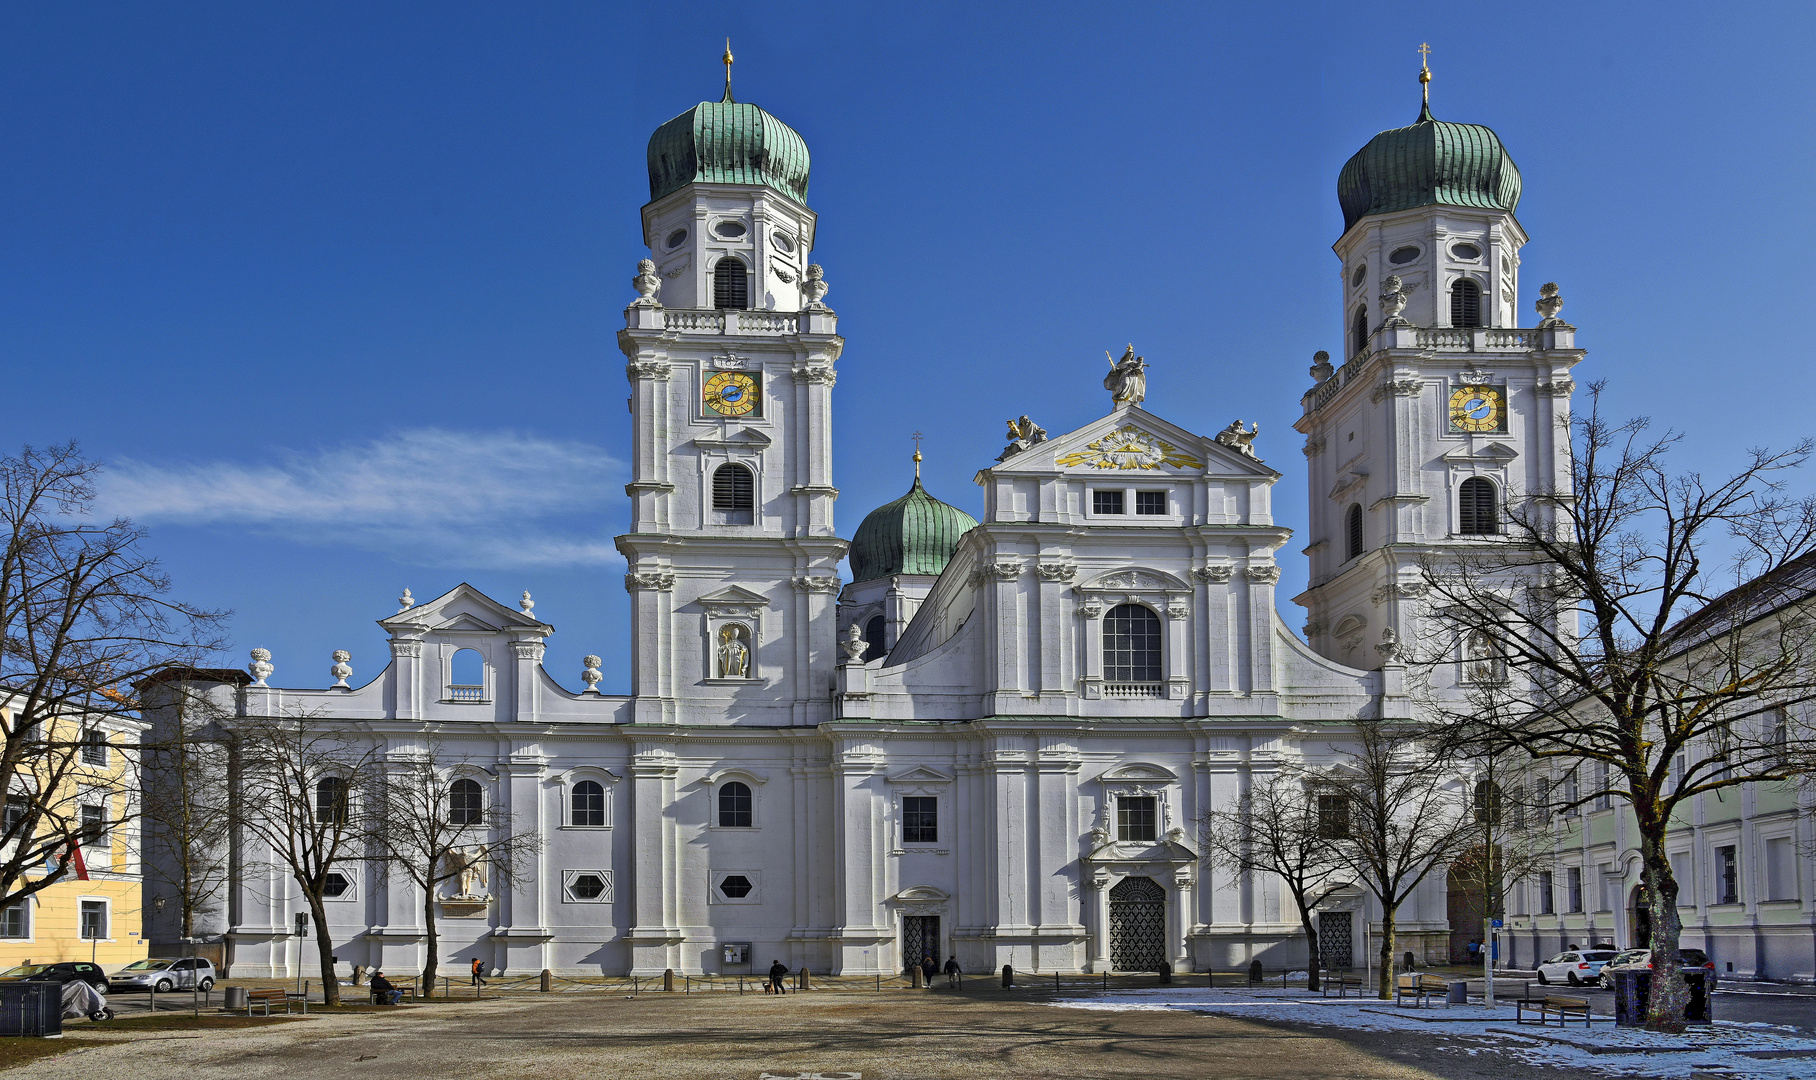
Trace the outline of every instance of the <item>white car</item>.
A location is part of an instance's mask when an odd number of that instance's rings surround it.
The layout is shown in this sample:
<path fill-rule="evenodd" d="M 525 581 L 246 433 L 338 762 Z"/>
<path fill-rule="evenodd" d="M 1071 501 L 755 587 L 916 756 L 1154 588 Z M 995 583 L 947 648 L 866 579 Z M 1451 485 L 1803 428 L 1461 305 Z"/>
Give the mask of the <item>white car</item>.
<path fill-rule="evenodd" d="M 109 975 L 109 989 L 115 992 L 131 990 L 154 991 L 162 993 L 178 990 L 210 990 L 216 982 L 216 972 L 209 960 L 199 958 L 147 959 L 134 962 Z"/>
<path fill-rule="evenodd" d="M 1572 950 L 1559 953 L 1547 961 L 1537 966 L 1538 980 L 1542 985 L 1557 981 L 1573 986 L 1600 983 L 1602 967 L 1618 954 L 1613 950 Z"/>

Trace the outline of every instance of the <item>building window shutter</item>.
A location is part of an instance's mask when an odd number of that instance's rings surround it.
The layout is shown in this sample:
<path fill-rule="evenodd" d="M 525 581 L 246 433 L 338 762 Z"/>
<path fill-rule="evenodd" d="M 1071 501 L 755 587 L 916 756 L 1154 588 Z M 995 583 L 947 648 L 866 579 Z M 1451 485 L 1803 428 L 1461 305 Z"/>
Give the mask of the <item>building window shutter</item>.
<path fill-rule="evenodd" d="M 714 268 L 714 306 L 718 309 L 747 309 L 749 305 L 747 270 L 737 258 L 725 257 Z"/>
<path fill-rule="evenodd" d="M 1480 286 L 1472 279 L 1463 278 L 1454 283 L 1451 290 L 1451 323 L 1453 327 L 1464 328 L 1474 328 L 1482 326 Z"/>
<path fill-rule="evenodd" d="M 1492 481 L 1478 477 L 1465 480 L 1460 486 L 1459 497 L 1458 531 L 1463 534 L 1480 535 L 1499 532 L 1495 489 Z"/>
<path fill-rule="evenodd" d="M 752 472 L 745 466 L 737 463 L 728 463 L 718 467 L 713 474 L 713 509 L 720 511 L 749 511 L 753 510 L 754 488 Z"/>

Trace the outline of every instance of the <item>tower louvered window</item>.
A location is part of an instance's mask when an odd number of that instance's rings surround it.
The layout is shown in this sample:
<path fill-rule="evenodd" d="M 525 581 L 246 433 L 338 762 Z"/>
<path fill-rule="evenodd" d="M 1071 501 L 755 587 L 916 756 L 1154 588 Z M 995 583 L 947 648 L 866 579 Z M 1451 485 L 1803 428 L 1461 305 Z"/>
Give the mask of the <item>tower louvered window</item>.
<path fill-rule="evenodd" d="M 1346 526 L 1346 561 L 1358 557 L 1364 551 L 1363 522 L 1363 513 L 1359 504 L 1352 504 L 1347 513 Z"/>
<path fill-rule="evenodd" d="M 1492 534 L 1498 532 L 1498 518 L 1495 489 L 1491 481 L 1479 477 L 1466 480 L 1459 487 L 1458 532 L 1464 534 Z"/>
<path fill-rule="evenodd" d="M 747 309 L 749 305 L 748 275 L 745 266 L 735 258 L 725 257 L 714 268 L 714 306 L 718 309 Z"/>
<path fill-rule="evenodd" d="M 754 488 L 752 472 L 745 466 L 734 462 L 718 466 L 713 475 L 713 509 L 719 511 L 751 511 L 753 507 L 753 494 Z"/>
<path fill-rule="evenodd" d="M 1465 278 L 1454 283 L 1451 290 L 1451 326 L 1462 328 L 1473 328 L 1482 326 L 1481 309 L 1481 288 L 1475 281 Z"/>
<path fill-rule="evenodd" d="M 1352 348 L 1352 355 L 1360 355 L 1366 350 L 1369 336 L 1368 315 L 1367 308 L 1364 306 L 1357 309 L 1354 319 L 1352 335 L 1353 339 Z"/>

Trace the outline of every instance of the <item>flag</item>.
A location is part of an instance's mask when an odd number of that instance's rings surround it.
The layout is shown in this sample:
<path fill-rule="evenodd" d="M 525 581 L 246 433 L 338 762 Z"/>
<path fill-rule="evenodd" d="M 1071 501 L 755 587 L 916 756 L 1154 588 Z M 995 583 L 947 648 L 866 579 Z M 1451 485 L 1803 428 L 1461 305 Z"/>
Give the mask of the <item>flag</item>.
<path fill-rule="evenodd" d="M 76 879 L 84 881 L 89 880 L 89 876 L 79 842 L 72 840 L 71 845 L 71 861 L 76 871 Z"/>

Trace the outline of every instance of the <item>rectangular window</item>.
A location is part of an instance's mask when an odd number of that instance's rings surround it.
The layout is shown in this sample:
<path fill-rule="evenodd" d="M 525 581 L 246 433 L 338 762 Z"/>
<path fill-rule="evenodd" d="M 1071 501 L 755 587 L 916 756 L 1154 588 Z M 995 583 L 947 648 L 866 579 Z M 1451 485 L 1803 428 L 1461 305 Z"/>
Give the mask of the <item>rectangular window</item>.
<path fill-rule="evenodd" d="M 1682 786 L 1687 772 L 1687 755 L 1683 753 L 1678 753 L 1673 760 L 1670 772 L 1670 787 L 1674 791 Z"/>
<path fill-rule="evenodd" d="M 1576 817 L 1580 815 L 1580 805 L 1577 801 L 1580 797 L 1577 772 L 1573 769 L 1563 776 L 1562 788 L 1563 800 L 1562 815 L 1566 817 Z"/>
<path fill-rule="evenodd" d="M 29 936 L 26 901 L 19 901 L 0 909 L 0 938 L 22 939 Z"/>
<path fill-rule="evenodd" d="M 937 798 L 929 796 L 914 797 L 904 797 L 902 801 L 903 823 L 903 839 L 905 843 L 938 843 L 937 812 Z"/>
<path fill-rule="evenodd" d="M 1672 876 L 1678 886 L 1678 907 L 1695 907 L 1693 883 L 1693 866 L 1691 853 L 1687 851 L 1668 853 L 1667 860 L 1671 869 Z"/>
<path fill-rule="evenodd" d="M 1571 867 L 1566 869 L 1566 896 L 1568 912 L 1582 912 L 1583 908 L 1582 872 L 1580 868 Z"/>
<path fill-rule="evenodd" d="M 82 900 L 80 904 L 80 912 L 79 935 L 82 940 L 105 940 L 108 936 L 108 915 L 106 902 L 99 900 Z"/>
<path fill-rule="evenodd" d="M 1136 491 L 1136 514 L 1141 515 L 1164 515 L 1168 513 L 1167 491 Z"/>
<path fill-rule="evenodd" d="M 1125 513 L 1124 491 L 1119 490 L 1093 490 L 1092 494 L 1093 504 L 1093 513 L 1100 515 L 1121 515 Z"/>
<path fill-rule="evenodd" d="M 1764 843 L 1767 878 L 1767 900 L 1795 900 L 1799 898 L 1798 865 L 1796 858 L 1795 843 L 1792 837 L 1768 838 Z"/>
<path fill-rule="evenodd" d="M 1350 818 L 1348 802 L 1345 796 L 1337 794 L 1322 794 L 1317 797 L 1317 822 L 1318 834 L 1321 839 L 1334 840 L 1348 839 L 1350 832 Z"/>
<path fill-rule="evenodd" d="M 1611 778 L 1611 769 L 1607 762 L 1597 762 L 1595 774 L 1598 794 L 1595 801 L 1595 809 L 1600 810 L 1612 809 L 1613 800 L 1609 790 Z"/>
<path fill-rule="evenodd" d="M 1539 907 L 1539 914 L 1555 914 L 1555 905 L 1553 887 L 1553 876 L 1551 871 L 1540 871 L 1538 875 Z"/>
<path fill-rule="evenodd" d="M 1118 837 L 1119 841 L 1153 841 L 1157 839 L 1157 798 L 1152 796 L 1122 796 L 1117 799 Z"/>
<path fill-rule="evenodd" d="M 28 811 L 29 804 L 27 798 L 22 795 L 10 795 L 6 797 L 4 812 L 4 829 L 7 835 L 11 835 L 22 826 Z"/>
<path fill-rule="evenodd" d="M 81 827 L 80 837 L 83 844 L 98 845 L 106 839 L 108 828 L 105 806 L 84 804 L 80 807 Z"/>
<path fill-rule="evenodd" d="M 1738 870 L 1737 849 L 1733 846 L 1723 846 L 1715 849 L 1716 873 L 1715 885 L 1716 895 L 1714 902 L 1720 904 L 1733 904 L 1739 902 L 1738 891 Z"/>
<path fill-rule="evenodd" d="M 81 759 L 84 764 L 94 766 L 106 766 L 108 762 L 108 753 L 107 736 L 103 731 L 91 728 L 84 733 L 81 750 Z"/>

